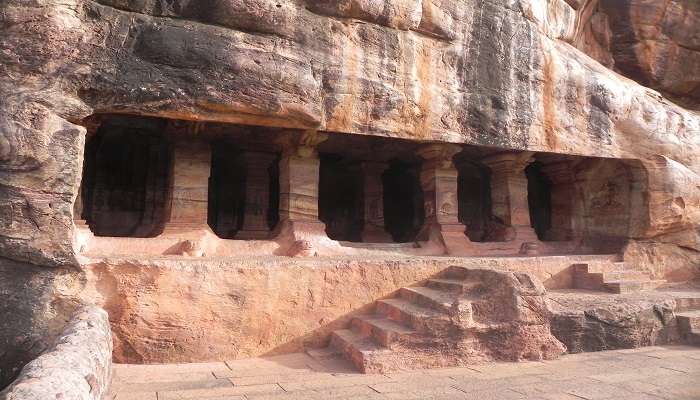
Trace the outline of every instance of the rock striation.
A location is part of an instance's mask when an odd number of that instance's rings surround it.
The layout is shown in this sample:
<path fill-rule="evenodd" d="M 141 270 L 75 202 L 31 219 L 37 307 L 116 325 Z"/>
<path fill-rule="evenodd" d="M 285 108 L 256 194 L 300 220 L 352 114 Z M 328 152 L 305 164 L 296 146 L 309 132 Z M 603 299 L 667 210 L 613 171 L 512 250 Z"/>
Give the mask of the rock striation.
<path fill-rule="evenodd" d="M 651 182 L 648 192 L 684 201 L 652 202 L 651 218 L 638 238 L 649 239 L 667 232 L 665 227 L 680 214 L 691 213 L 695 203 L 676 192 L 700 186 L 699 114 L 668 101 L 659 93 L 620 76 L 570 45 L 610 28 L 611 57 L 619 59 L 617 70 L 636 69 L 620 52 L 631 47 L 610 24 L 621 24 L 638 39 L 647 22 L 662 14 L 662 27 L 648 34 L 659 42 L 644 69 L 657 75 L 638 80 L 658 82 L 680 96 L 675 87 L 692 91 L 698 85 L 686 80 L 698 75 L 695 48 L 697 9 L 689 2 L 673 1 L 649 8 L 636 1 L 422 1 L 414 0 L 364 1 L 242 0 L 218 2 L 111 0 L 34 1 L 31 7 L 21 0 L 3 2 L 0 24 L 0 98 L 0 185 L 0 250 L 4 256 L 41 265 L 76 265 L 71 216 L 80 181 L 84 135 L 90 127 L 88 116 L 98 113 L 122 113 L 201 121 L 212 121 L 396 137 L 424 141 L 432 140 L 524 150 L 634 159 L 642 162 L 650 180 L 669 184 L 659 194 Z M 697 230 L 686 229 L 670 241 L 697 241 Z M 667 57 L 670 47 L 691 55 Z M 653 66 L 663 60 L 671 60 L 668 71 Z M 658 156 L 667 158 L 666 166 L 658 166 Z M 670 30 L 680 20 L 686 28 Z M 636 55 L 647 47 L 631 46 Z M 635 17 L 617 19 L 615 12 Z M 697 227 L 697 215 L 689 220 Z"/>
<path fill-rule="evenodd" d="M 115 358 L 134 362 L 189 361 L 299 350 L 303 342 L 324 343 L 329 334 L 374 300 L 445 267 L 448 259 L 417 258 L 422 255 L 513 255 L 513 243 L 528 260 L 480 260 L 473 263 L 509 270 L 521 267 L 557 288 L 573 284 L 572 259 L 535 260 L 535 255 L 594 248 L 616 253 L 650 280 L 684 281 L 700 277 L 700 75 L 698 5 L 695 1 L 585 0 L 4 0 L 0 4 L 0 292 L 8 300 L 0 305 L 12 324 L 0 326 L 0 352 L 9 359 L 0 374 L 4 382 L 44 349 L 85 300 L 105 307 L 115 331 Z M 245 184 L 270 196 L 247 195 L 241 202 L 278 206 L 276 226 L 264 209 L 240 225 L 241 241 L 218 237 L 209 227 L 209 182 L 231 177 L 210 176 L 213 161 L 229 155 L 203 138 L 231 139 L 233 131 L 269 147 L 245 150 L 242 159 L 257 168 Z M 380 244 L 382 259 L 359 260 L 379 247 L 361 249 L 330 239 L 318 208 L 328 194 L 366 206 L 374 240 L 387 241 L 384 217 L 415 212 L 416 244 Z M 415 168 L 366 164 L 362 170 L 374 176 L 356 194 L 321 189 L 322 152 L 332 147 L 384 156 L 399 141 Z M 476 185 L 491 193 L 479 206 L 496 212 L 483 216 L 475 234 L 490 243 L 469 242 L 460 214 L 460 172 L 471 154 L 489 168 Z M 89 138 L 97 137 L 105 118 L 119 116 L 142 140 L 142 157 L 95 158 L 120 152 L 91 152 Z M 138 164 L 152 169 L 138 190 L 123 190 L 121 179 L 92 187 L 93 221 L 82 221 L 83 193 L 92 165 L 94 174 Z M 552 220 L 559 225 L 540 241 L 531 216 L 527 173 L 539 176 L 541 185 L 551 185 Z M 406 210 L 379 204 L 378 185 L 383 174 L 394 174 L 396 188 L 407 175 L 422 198 L 398 191 L 394 200 L 411 197 Z M 150 205 L 137 211 L 150 217 L 135 237 L 113 239 L 94 226 L 132 231 L 134 215 L 109 213 L 135 198 Z M 239 229 L 232 213 L 221 212 L 220 231 Z M 605 322 L 579 321 L 576 329 L 607 329 Z M 121 135 L 101 142 L 104 148 L 119 147 Z M 331 159 L 350 176 L 353 167 Z M 328 254 L 352 257 L 325 262 Z"/>
<path fill-rule="evenodd" d="M 575 40 L 576 46 L 603 64 L 643 85 L 659 91 L 674 101 L 696 111 L 700 106 L 700 81 L 697 76 L 700 69 L 700 39 L 696 28 L 700 22 L 700 7 L 697 3 L 678 0 L 655 2 L 629 0 L 617 1 L 584 1 L 577 5 L 579 20 L 577 36 Z"/>

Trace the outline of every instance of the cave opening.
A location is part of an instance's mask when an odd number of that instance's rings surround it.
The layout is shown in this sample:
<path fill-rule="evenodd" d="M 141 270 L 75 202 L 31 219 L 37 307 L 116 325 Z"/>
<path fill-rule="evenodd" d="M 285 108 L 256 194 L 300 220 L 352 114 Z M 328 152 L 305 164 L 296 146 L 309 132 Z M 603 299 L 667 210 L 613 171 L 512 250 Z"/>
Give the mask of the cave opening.
<path fill-rule="evenodd" d="M 463 162 L 458 165 L 458 213 L 459 221 L 466 226 L 466 233 L 470 240 L 476 242 L 480 242 L 487 241 L 488 225 L 491 218 L 491 200 L 489 176 L 488 169 L 475 163 L 469 162 Z"/>
<path fill-rule="evenodd" d="M 329 238 L 340 241 L 361 242 L 364 223 L 362 179 L 361 171 L 358 165 L 336 154 L 320 154 L 319 188 L 319 218 L 326 226 L 326 232 Z"/>
<path fill-rule="evenodd" d="M 85 146 L 84 169 L 81 196 L 82 210 L 78 210 L 79 218 L 84 219 L 95 236 L 130 237 L 148 238 L 156 236 L 162 232 L 166 219 L 168 204 L 169 171 L 171 162 L 170 144 L 164 134 L 165 120 L 122 117 L 115 117 L 103 122 L 94 135 L 88 138 Z"/>
<path fill-rule="evenodd" d="M 243 223 L 245 194 L 244 190 L 245 176 L 243 160 L 238 149 L 225 141 L 212 146 L 211 173 L 209 180 L 208 201 L 208 225 L 217 236 L 224 239 L 233 239 L 241 228 Z"/>
<path fill-rule="evenodd" d="M 260 240 L 268 238 L 279 220 L 279 190 L 278 153 L 272 152 L 242 149 L 227 141 L 214 141 L 212 147 L 211 175 L 209 182 L 208 207 L 208 224 L 217 236 L 224 239 Z"/>
<path fill-rule="evenodd" d="M 545 240 L 547 236 L 547 232 L 552 228 L 552 207 L 551 184 L 548 178 L 542 171 L 542 164 L 536 161 L 528 166 L 525 170 L 527 178 L 527 196 L 531 226 L 535 231 L 539 240 Z"/>
<path fill-rule="evenodd" d="M 384 217 L 386 230 L 395 242 L 402 243 L 410 242 L 415 240 L 425 221 L 424 198 L 420 180 L 420 165 L 399 160 L 394 160 L 389 163 L 389 168 L 384 172 L 382 179 L 384 191 L 383 200 Z"/>

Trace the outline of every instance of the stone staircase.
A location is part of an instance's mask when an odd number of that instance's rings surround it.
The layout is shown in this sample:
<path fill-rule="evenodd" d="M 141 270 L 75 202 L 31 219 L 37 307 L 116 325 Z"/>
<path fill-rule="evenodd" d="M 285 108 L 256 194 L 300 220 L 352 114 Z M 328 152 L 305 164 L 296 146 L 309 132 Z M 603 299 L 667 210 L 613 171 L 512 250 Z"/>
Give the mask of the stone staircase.
<path fill-rule="evenodd" d="M 678 328 L 681 338 L 685 343 L 700 346 L 700 298 L 680 298 L 676 300 L 676 306 L 675 315 Z"/>
<path fill-rule="evenodd" d="M 623 262 L 613 262 L 611 263 L 598 263 L 576 264 L 573 266 L 574 270 L 574 288 L 578 289 L 597 290 L 603 290 L 618 294 L 635 292 L 655 289 L 664 284 L 666 280 L 653 280 L 647 272 L 637 270 L 630 268 Z"/>
<path fill-rule="evenodd" d="M 557 357 L 565 348 L 549 333 L 544 287 L 528 275 L 488 270 L 471 270 L 459 267 L 451 267 L 438 276 L 425 281 L 422 286 L 403 287 L 394 297 L 376 301 L 374 314 L 358 316 L 352 319 L 349 329 L 332 332 L 329 348 L 325 353 L 340 353 L 364 373 L 382 373 L 399 370 L 464 365 L 478 361 L 497 360 L 543 359 Z M 522 301 L 528 302 L 528 307 L 523 308 Z"/>

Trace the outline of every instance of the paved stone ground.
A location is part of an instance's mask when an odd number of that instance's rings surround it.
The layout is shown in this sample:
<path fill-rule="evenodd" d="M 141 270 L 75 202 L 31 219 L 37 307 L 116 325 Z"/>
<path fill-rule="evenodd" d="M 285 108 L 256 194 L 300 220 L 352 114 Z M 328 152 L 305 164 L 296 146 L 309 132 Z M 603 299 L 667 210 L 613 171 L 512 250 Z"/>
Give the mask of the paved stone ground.
<path fill-rule="evenodd" d="M 115 365 L 115 374 L 112 389 L 115 400 L 173 400 L 182 399 L 215 400 L 377 399 L 458 399 L 493 400 L 528 399 L 570 400 L 627 399 L 635 400 L 670 399 L 700 399 L 700 347 L 664 346 L 637 349 L 568 355 L 554 361 L 519 363 L 493 363 L 464 367 L 416 371 L 382 375 L 364 375 L 356 373 L 347 363 L 339 359 L 317 361 L 304 354 L 293 354 L 273 357 L 202 364 L 139 365 Z"/>

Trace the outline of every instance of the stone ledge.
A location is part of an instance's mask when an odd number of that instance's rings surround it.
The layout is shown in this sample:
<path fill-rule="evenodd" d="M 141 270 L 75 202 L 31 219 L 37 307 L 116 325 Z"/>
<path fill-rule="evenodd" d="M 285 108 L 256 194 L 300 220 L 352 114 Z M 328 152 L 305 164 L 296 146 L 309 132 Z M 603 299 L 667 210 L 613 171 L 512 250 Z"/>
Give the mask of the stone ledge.
<path fill-rule="evenodd" d="M 68 399 L 73 400 L 97 400 L 106 398 L 111 378 L 112 360 L 112 337 L 107 313 L 103 309 L 93 306 L 83 306 L 75 312 L 52 348 L 29 363 L 23 368 L 18 378 L 0 394 L 0 400 Z"/>

